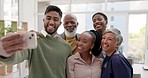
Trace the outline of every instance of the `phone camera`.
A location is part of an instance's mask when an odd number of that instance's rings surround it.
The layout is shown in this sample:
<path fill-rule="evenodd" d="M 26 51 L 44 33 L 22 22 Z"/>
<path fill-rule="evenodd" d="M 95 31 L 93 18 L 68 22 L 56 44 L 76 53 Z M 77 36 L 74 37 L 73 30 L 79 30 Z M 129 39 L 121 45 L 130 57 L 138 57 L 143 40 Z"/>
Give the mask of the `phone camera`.
<path fill-rule="evenodd" d="M 28 38 L 31 39 L 31 37 Z"/>
<path fill-rule="evenodd" d="M 34 36 L 34 34 L 31 34 L 31 36 Z"/>

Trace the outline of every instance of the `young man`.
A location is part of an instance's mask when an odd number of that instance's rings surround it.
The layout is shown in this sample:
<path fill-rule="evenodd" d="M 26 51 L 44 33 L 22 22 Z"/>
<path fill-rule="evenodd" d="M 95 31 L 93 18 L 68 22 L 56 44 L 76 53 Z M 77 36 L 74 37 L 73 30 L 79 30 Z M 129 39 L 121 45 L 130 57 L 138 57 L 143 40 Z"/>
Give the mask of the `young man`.
<path fill-rule="evenodd" d="M 66 14 L 63 20 L 64 32 L 61 34 L 59 35 L 70 44 L 72 48 L 72 54 L 75 54 L 76 52 L 76 41 L 78 40 L 79 34 L 77 33 L 76 32 L 78 25 L 77 19 L 75 15 L 71 14 Z"/>
<path fill-rule="evenodd" d="M 66 63 L 67 57 L 71 55 L 71 48 L 68 43 L 64 40 L 58 35 L 57 34 L 57 30 L 58 28 L 61 24 L 62 13 L 60 9 L 56 6 L 51 5 L 47 7 L 45 13 L 45 18 L 43 19 L 44 25 L 44 30 L 39 35 L 38 41 L 38 45 L 36 49 L 26 50 L 24 50 L 24 46 L 25 42 L 23 39 L 23 38 L 22 34 L 18 34 L 20 33 L 14 35 L 8 36 L 7 35 L 0 40 L 0 61 L 8 65 L 9 64 L 14 64 L 19 63 L 25 60 L 28 60 L 29 64 L 29 78 L 66 78 L 66 71 L 65 73 L 66 67 Z"/>

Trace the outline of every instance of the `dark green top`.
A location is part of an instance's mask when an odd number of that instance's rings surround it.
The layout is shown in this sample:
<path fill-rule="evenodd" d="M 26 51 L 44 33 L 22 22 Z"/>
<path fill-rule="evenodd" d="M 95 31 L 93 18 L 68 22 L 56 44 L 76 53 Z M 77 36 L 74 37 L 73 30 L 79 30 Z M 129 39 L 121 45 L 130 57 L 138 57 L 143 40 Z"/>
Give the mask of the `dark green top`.
<path fill-rule="evenodd" d="M 29 78 L 66 78 L 66 63 L 67 57 L 71 55 L 71 48 L 69 44 L 60 37 L 59 36 L 55 37 L 48 36 L 46 37 L 42 35 L 41 35 L 39 39 L 38 40 L 38 47 L 36 49 L 26 50 L 22 52 L 17 52 L 12 56 L 9 58 L 5 58 L 7 59 L 0 58 L 0 61 L 2 61 L 6 64 L 8 65 L 9 64 L 14 64 L 19 63 L 25 60 L 28 60 L 29 64 Z"/>

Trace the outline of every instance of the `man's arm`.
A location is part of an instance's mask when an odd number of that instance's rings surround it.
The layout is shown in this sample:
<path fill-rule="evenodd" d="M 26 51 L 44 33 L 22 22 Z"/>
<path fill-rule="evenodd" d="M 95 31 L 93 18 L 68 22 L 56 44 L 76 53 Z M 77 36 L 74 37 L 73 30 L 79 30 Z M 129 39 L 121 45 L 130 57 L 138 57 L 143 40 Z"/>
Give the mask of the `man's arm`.
<path fill-rule="evenodd" d="M 16 51 L 23 50 L 25 46 L 25 40 L 23 38 L 23 34 L 10 34 L 5 36 L 0 39 L 0 56 L 3 57 L 9 57 L 13 55 Z"/>
<path fill-rule="evenodd" d="M 20 63 L 25 60 L 29 59 L 29 54 L 30 56 L 31 50 L 29 49 L 24 48 L 26 47 L 26 41 L 24 39 L 23 33 L 18 33 L 16 34 L 7 35 L 1 38 L 0 41 L 0 60 L 2 63 L 7 65 L 11 64 L 15 64 Z"/>

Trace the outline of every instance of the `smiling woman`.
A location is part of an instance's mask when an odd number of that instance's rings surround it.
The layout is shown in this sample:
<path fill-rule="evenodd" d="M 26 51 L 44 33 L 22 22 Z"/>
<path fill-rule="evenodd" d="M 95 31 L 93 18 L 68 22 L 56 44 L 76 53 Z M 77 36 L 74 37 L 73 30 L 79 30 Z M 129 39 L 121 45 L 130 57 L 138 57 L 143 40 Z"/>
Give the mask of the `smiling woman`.
<path fill-rule="evenodd" d="M 113 29 L 109 29 L 105 30 L 104 34 L 103 32 L 102 42 L 101 40 L 102 49 L 106 54 L 106 56 L 103 62 L 101 73 L 101 78 L 133 78 L 133 69 L 131 65 L 121 52 L 118 49 L 118 48 L 121 44 L 122 43 L 123 39 L 119 30 L 114 28 Z"/>
<path fill-rule="evenodd" d="M 91 32 L 93 31 L 84 31 L 80 36 L 77 42 L 77 46 L 76 50 L 77 52 L 76 54 L 69 57 L 67 63 L 68 64 L 67 67 L 67 72 L 68 78 L 84 78 L 88 77 L 93 78 L 100 78 L 101 69 L 101 65 L 103 60 L 101 57 L 95 57 L 92 52 L 92 49 L 95 47 L 93 46 L 99 45 L 96 43 L 101 41 L 101 39 L 98 38 L 102 38 L 102 35 L 98 35 L 93 33 L 95 32 L 99 34 L 102 34 L 97 32 L 98 31 Z M 94 48 L 98 48 L 94 50 L 96 50 L 100 47 L 96 47 Z M 100 40 L 100 41 L 95 40 L 97 39 Z M 99 51 L 94 51 L 97 52 Z"/>

